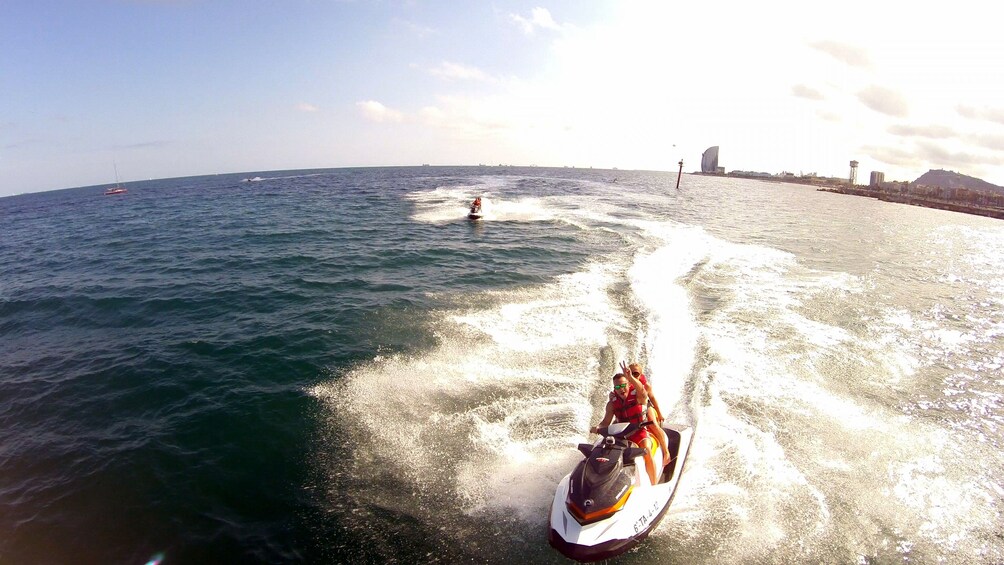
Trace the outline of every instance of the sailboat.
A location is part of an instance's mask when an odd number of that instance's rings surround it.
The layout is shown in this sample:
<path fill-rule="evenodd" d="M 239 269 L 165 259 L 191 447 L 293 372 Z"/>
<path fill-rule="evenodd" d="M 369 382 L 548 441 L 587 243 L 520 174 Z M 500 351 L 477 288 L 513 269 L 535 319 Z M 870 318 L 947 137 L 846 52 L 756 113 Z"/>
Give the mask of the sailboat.
<path fill-rule="evenodd" d="M 104 192 L 104 195 L 113 195 L 126 193 L 127 189 L 120 184 L 117 171 L 117 164 L 113 164 L 115 170 L 115 174 L 116 186 L 107 188 Z"/>

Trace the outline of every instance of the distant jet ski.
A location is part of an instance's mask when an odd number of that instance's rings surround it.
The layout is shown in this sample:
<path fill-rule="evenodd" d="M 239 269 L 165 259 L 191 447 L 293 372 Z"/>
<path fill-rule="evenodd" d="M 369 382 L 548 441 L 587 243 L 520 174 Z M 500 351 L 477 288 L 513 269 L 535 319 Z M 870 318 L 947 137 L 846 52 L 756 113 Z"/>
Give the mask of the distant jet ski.
<path fill-rule="evenodd" d="M 481 198 L 479 197 L 474 200 L 471 206 L 468 218 L 474 220 L 481 219 L 483 216 L 481 202 Z"/>
<path fill-rule="evenodd" d="M 692 442 L 693 428 L 686 425 L 666 424 L 663 428 L 668 438 L 671 462 L 663 468 L 663 450 L 655 441 L 652 455 L 660 481 L 652 486 L 644 461 L 644 450 L 635 446 L 627 438 L 643 424 L 615 423 L 598 431 L 603 437 L 594 444 L 580 443 L 577 448 L 586 456 L 557 486 L 550 513 L 549 543 L 565 556 L 581 562 L 591 562 L 610 558 L 629 550 L 645 538 L 657 525 L 667 511 L 675 493 Z"/>

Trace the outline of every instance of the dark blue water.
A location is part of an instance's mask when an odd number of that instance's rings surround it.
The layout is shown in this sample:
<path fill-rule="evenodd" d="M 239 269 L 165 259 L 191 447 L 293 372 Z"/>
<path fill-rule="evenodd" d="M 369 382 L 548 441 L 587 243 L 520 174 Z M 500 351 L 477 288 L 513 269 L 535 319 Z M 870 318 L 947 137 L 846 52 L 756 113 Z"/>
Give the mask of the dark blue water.
<path fill-rule="evenodd" d="M 424 314 L 451 297 L 440 294 L 532 283 L 573 267 L 583 256 L 571 248 L 553 256 L 537 250 L 558 246 L 562 237 L 515 223 L 504 230 L 483 230 L 460 220 L 444 226 L 415 223 L 408 192 L 469 182 L 446 171 L 385 169 L 275 173 L 256 183 L 243 183 L 238 176 L 218 176 L 137 183 L 125 195 L 103 196 L 100 187 L 4 198 L 0 319 L 0 422 L 2 513 L 0 556 L 6 563 L 141 562 L 156 552 L 165 552 L 173 562 L 210 562 L 244 558 L 269 562 L 324 556 L 333 540 L 343 536 L 341 519 L 328 520 L 308 489 L 317 404 L 305 389 L 379 353 L 423 349 L 434 339 Z"/>
<path fill-rule="evenodd" d="M 125 195 L 106 196 L 96 187 L 0 198 L 0 563 L 142 563 L 161 553 L 165 563 L 256 562 L 562 562 L 546 544 L 546 510 L 556 481 L 575 464 L 574 446 L 602 408 L 608 371 L 623 357 L 642 361 L 679 419 L 701 424 L 674 514 L 627 562 L 966 562 L 1001 559 L 1000 496 L 1002 401 L 999 308 L 1003 303 L 1001 263 L 986 254 L 1004 241 L 1001 222 L 825 194 L 787 185 L 690 177 L 675 191 L 676 174 L 596 170 L 422 167 L 274 172 L 248 183 L 241 174 L 136 182 Z M 485 221 L 465 220 L 466 205 L 484 195 Z M 845 429 L 831 418 L 850 413 L 858 423 Z M 857 449 L 858 427 L 877 430 Z"/>

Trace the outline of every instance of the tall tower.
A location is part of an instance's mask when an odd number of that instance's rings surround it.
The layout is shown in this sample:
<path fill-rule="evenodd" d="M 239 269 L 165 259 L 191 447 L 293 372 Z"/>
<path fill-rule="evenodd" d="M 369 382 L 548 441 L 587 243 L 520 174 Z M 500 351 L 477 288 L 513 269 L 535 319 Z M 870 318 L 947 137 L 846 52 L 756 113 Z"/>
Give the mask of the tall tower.
<path fill-rule="evenodd" d="M 858 162 L 855 159 L 850 162 L 849 184 L 853 187 L 856 183 Z"/>

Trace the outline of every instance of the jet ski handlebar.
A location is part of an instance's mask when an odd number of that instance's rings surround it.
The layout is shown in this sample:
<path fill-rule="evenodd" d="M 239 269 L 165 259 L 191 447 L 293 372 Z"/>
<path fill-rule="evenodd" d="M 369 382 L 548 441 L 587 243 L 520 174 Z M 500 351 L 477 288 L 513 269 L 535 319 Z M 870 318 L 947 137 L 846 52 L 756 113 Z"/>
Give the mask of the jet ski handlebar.
<path fill-rule="evenodd" d="M 647 420 L 640 423 L 629 423 L 625 426 L 623 423 L 617 423 L 601 428 L 597 428 L 597 433 L 606 438 L 622 439 L 626 438 L 639 429 L 656 423 L 650 420 Z"/>

